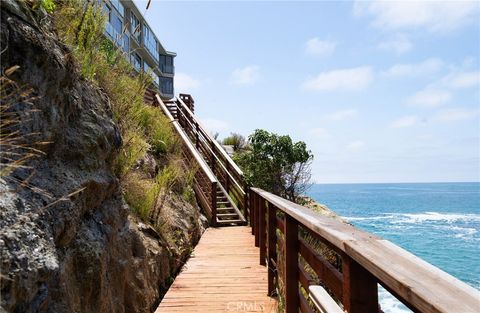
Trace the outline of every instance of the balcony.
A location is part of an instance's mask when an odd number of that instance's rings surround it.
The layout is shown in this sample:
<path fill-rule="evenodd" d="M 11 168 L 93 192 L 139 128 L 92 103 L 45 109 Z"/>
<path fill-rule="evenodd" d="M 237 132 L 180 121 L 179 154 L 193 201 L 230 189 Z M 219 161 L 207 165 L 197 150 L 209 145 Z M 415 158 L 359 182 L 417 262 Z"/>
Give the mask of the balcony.
<path fill-rule="evenodd" d="M 174 92 L 173 78 L 169 77 L 160 77 L 160 93 L 166 96 L 172 96 L 173 98 Z"/>
<path fill-rule="evenodd" d="M 160 68 L 162 72 L 163 73 L 174 74 L 174 66 L 172 65 L 161 64 Z"/>
<path fill-rule="evenodd" d="M 110 39 L 113 43 L 120 47 L 123 51 L 128 52 L 129 50 L 129 38 L 127 34 L 121 34 L 108 22 L 107 21 L 105 29 L 105 33 Z"/>

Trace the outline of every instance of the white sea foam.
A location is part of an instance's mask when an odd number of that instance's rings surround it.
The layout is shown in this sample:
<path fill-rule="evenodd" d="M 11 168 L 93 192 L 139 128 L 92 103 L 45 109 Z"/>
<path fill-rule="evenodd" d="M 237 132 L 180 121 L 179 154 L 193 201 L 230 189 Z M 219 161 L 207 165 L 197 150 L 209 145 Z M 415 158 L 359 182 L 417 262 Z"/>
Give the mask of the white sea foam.
<path fill-rule="evenodd" d="M 460 214 L 450 213 L 428 212 L 423 212 L 421 213 L 387 213 L 382 215 L 367 217 L 343 217 L 349 221 L 364 221 L 387 220 L 393 220 L 390 222 L 396 224 L 401 223 L 411 223 L 434 222 L 444 222 L 451 223 L 460 221 L 471 222 L 480 222 L 480 214 Z"/>
<path fill-rule="evenodd" d="M 460 214 L 450 213 L 428 212 L 423 213 L 405 214 L 393 214 L 400 218 L 396 221 L 393 221 L 393 223 L 411 223 L 434 222 L 444 222 L 451 223 L 460 221 L 473 222 L 480 222 L 480 214 Z"/>
<path fill-rule="evenodd" d="M 379 284 L 378 292 L 379 296 L 379 300 L 380 306 L 383 312 L 388 313 L 404 313 L 413 312 L 410 310 L 386 290 L 382 287 Z"/>
<path fill-rule="evenodd" d="M 390 219 L 394 218 L 394 215 L 388 214 L 390 215 L 384 215 L 368 217 L 342 217 L 348 221 L 368 221 L 383 220 Z"/>

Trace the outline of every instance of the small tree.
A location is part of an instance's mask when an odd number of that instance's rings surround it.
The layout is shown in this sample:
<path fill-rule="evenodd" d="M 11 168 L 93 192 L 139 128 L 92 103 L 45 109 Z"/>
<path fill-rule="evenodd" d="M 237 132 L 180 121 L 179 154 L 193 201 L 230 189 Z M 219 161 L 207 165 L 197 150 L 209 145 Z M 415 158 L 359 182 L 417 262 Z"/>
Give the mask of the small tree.
<path fill-rule="evenodd" d="M 231 133 L 231 135 L 230 136 L 223 139 L 222 144 L 225 145 L 229 145 L 233 146 L 234 151 L 237 151 L 241 149 L 244 149 L 246 145 L 246 142 L 245 137 L 240 134 L 236 133 Z"/>
<path fill-rule="evenodd" d="M 310 168 L 313 156 L 310 150 L 307 150 L 306 144 L 301 141 L 293 143 L 291 138 L 287 135 L 282 136 L 262 130 L 257 129 L 249 138 L 249 145 L 243 152 L 235 154 L 235 159 L 244 171 L 247 179 L 252 185 L 266 190 L 295 202 L 300 194 L 305 192 L 310 185 L 311 173 Z"/>

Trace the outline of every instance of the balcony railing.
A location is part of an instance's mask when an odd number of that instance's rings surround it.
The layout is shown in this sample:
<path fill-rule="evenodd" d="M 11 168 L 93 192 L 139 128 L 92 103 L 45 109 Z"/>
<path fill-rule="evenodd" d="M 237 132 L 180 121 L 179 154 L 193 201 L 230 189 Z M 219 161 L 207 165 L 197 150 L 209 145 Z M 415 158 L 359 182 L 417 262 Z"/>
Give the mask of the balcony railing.
<path fill-rule="evenodd" d="M 161 68 L 160 68 L 162 72 L 163 73 L 174 74 L 174 66 L 172 65 L 161 64 Z"/>
<path fill-rule="evenodd" d="M 123 51 L 128 52 L 129 48 L 129 38 L 127 34 L 120 34 L 111 24 L 107 22 L 106 25 L 105 29 L 105 33 L 112 41 L 114 43 L 122 49 Z"/>

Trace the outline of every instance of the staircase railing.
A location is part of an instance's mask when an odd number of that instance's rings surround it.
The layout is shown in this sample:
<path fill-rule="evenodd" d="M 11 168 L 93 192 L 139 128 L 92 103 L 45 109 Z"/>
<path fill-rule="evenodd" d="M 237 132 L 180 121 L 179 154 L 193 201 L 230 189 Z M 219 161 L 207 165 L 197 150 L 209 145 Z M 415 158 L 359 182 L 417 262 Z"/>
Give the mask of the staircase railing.
<path fill-rule="evenodd" d="M 174 101 L 166 104 L 172 112 L 180 125 L 190 139 L 194 144 L 196 148 L 208 163 L 212 171 L 237 206 L 242 212 L 245 218 L 248 218 L 249 213 L 248 206 L 248 187 L 245 181 L 243 173 L 219 143 L 210 135 L 196 118 L 190 109 L 180 97 Z"/>
<path fill-rule="evenodd" d="M 250 204 L 253 220 L 252 224 L 256 246 L 260 247 L 260 264 L 268 266 L 268 293 L 273 294 L 276 288 L 275 283 L 281 282 L 285 297 L 286 312 L 314 312 L 308 303 L 314 303 L 321 312 L 335 312 L 362 313 L 381 312 L 378 300 L 378 283 L 414 312 L 480 312 L 480 292 L 392 243 L 360 230 L 339 220 L 323 216 L 297 204 L 257 188 L 250 188 Z M 319 252 L 326 247 L 329 254 Z M 343 304 L 343 308 L 339 307 L 338 302 Z"/>
<path fill-rule="evenodd" d="M 165 104 L 158 95 L 155 96 L 158 105 L 169 119 L 182 140 L 184 147 L 182 152 L 185 161 L 188 162 L 188 167 L 196 169 L 193 187 L 198 198 L 200 205 L 205 212 L 210 221 L 211 225 L 216 226 L 217 202 L 217 190 L 218 182 L 215 176 L 197 150 L 192 144 L 177 120 L 174 118 Z"/>

